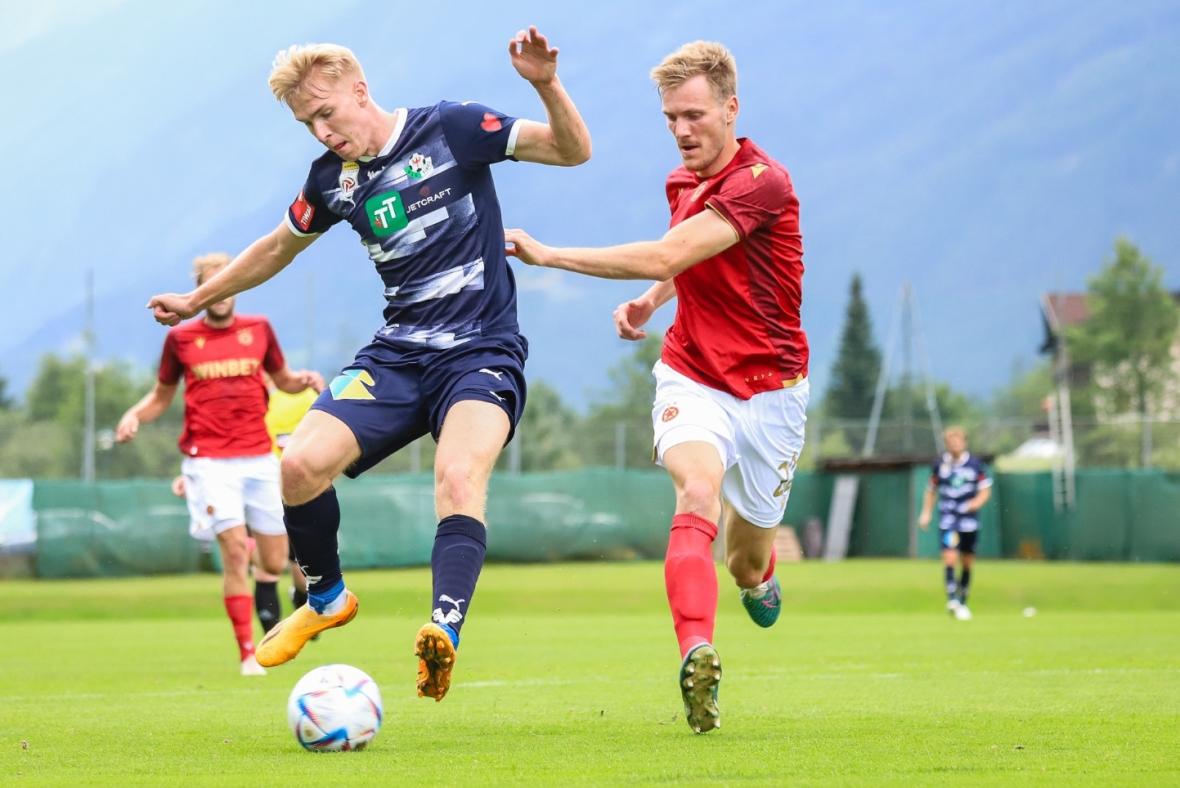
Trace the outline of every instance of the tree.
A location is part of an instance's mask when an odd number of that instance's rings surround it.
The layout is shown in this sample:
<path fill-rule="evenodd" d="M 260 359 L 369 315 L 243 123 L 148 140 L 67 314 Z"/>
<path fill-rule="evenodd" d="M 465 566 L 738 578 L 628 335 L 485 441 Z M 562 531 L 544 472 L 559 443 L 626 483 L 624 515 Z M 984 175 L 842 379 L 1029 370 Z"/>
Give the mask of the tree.
<path fill-rule="evenodd" d="M 825 414 L 832 419 L 868 421 L 871 411 L 874 393 L 881 367 L 881 353 L 874 341 L 871 321 L 867 306 L 862 296 L 862 282 L 859 274 L 854 274 L 850 286 L 849 299 L 837 355 L 831 370 L 831 381 L 828 387 L 825 405 Z M 846 441 L 857 452 L 865 442 L 865 427 L 848 425 L 843 428 Z"/>
<path fill-rule="evenodd" d="M 618 464 L 617 452 L 621 446 L 623 453 L 622 461 L 626 467 L 651 467 L 652 433 L 651 414 L 655 385 L 651 370 L 662 353 L 662 335 L 649 333 L 648 337 L 636 345 L 633 353 L 617 363 L 607 371 L 613 386 L 606 398 L 593 403 L 582 423 L 580 445 L 589 465 L 613 466 Z"/>
<path fill-rule="evenodd" d="M 0 411 L 5 411 L 12 410 L 15 404 L 8 392 L 8 380 L 4 377 L 0 375 Z"/>
<path fill-rule="evenodd" d="M 515 440 L 520 441 L 521 471 L 563 470 L 581 466 L 583 459 L 576 447 L 578 442 L 578 415 L 562 402 L 559 392 L 553 387 L 543 381 L 530 381 L 525 410 L 517 429 Z"/>
<path fill-rule="evenodd" d="M 1091 398 L 1100 413 L 1106 416 L 1132 412 L 1139 416 L 1141 427 L 1140 465 L 1149 465 L 1151 454 L 1150 418 L 1153 409 L 1158 408 L 1165 392 L 1177 380 L 1171 356 L 1180 323 L 1180 309 L 1162 283 L 1162 272 L 1127 239 L 1119 239 L 1115 246 L 1115 257 L 1089 283 L 1087 302 L 1090 317 L 1080 325 L 1066 330 L 1067 346 L 1075 363 L 1089 364 L 1091 368 Z"/>

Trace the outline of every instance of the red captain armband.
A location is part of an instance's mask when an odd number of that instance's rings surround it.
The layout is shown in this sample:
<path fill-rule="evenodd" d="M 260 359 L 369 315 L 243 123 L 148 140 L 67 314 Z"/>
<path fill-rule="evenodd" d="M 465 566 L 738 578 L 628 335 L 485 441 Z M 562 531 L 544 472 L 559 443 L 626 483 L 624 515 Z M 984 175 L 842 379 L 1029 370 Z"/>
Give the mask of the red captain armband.
<path fill-rule="evenodd" d="M 296 225 L 304 232 L 308 232 L 311 226 L 315 211 L 315 207 L 309 203 L 305 197 L 303 190 L 301 190 L 298 196 L 290 207 L 291 214 Z"/>

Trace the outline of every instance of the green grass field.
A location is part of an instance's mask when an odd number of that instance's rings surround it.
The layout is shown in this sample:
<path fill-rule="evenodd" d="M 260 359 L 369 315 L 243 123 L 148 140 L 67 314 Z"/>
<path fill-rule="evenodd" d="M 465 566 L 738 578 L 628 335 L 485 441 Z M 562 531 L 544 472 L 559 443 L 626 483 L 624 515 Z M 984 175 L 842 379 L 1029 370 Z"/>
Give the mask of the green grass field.
<path fill-rule="evenodd" d="M 983 562 L 976 571 L 972 622 L 955 622 L 942 611 L 940 568 L 932 562 L 854 561 L 781 566 L 788 607 L 776 628 L 761 631 L 747 620 L 724 574 L 716 642 L 723 661 L 722 730 L 695 737 L 684 723 L 676 683 L 678 660 L 658 563 L 487 567 L 466 626 L 451 694 L 440 704 L 414 697 L 413 633 L 426 618 L 429 570 L 353 572 L 347 578 L 363 603 L 357 621 L 310 644 L 298 660 L 255 680 L 237 676 L 236 652 L 213 575 L 106 581 L 0 582 L 0 784 L 150 784 L 287 785 L 544 783 L 901 784 L 1180 784 L 1180 566 Z M 385 696 L 385 726 L 371 747 L 360 753 L 304 753 L 285 726 L 286 694 L 304 671 L 327 662 L 348 662 L 371 673 Z"/>

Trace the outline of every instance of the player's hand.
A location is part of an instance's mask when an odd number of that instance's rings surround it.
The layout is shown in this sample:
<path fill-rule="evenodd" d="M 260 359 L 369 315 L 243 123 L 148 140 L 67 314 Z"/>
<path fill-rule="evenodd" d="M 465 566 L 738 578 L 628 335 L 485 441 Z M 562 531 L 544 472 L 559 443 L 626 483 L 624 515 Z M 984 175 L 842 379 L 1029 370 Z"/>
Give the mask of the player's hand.
<path fill-rule="evenodd" d="M 184 475 L 177 475 L 172 481 L 170 485 L 171 492 L 178 497 L 185 497 L 186 491 L 186 483 Z"/>
<path fill-rule="evenodd" d="M 618 337 L 628 340 L 641 340 L 647 338 L 647 332 L 641 328 L 655 311 L 655 305 L 643 298 L 639 298 L 621 304 L 613 311 L 613 318 Z"/>
<path fill-rule="evenodd" d="M 931 514 L 928 512 L 923 512 L 919 514 L 918 523 L 919 527 L 924 531 L 928 530 L 931 518 Z"/>
<path fill-rule="evenodd" d="M 325 382 L 322 376 L 319 372 L 312 370 L 300 370 L 294 373 L 297 379 L 302 385 L 304 389 L 310 388 L 318 394 L 324 390 Z"/>
<path fill-rule="evenodd" d="M 116 429 L 116 442 L 123 443 L 131 441 L 136 436 L 140 423 L 138 417 L 128 411 L 120 420 Z"/>
<path fill-rule="evenodd" d="M 553 257 L 552 248 L 538 242 L 522 230 L 505 228 L 505 255 L 516 257 L 526 264 L 544 267 L 548 267 Z"/>
<path fill-rule="evenodd" d="M 549 48 L 548 39 L 537 31 L 536 26 L 530 26 L 527 31 L 521 30 L 510 40 L 508 49 L 513 67 L 525 79 L 534 84 L 548 83 L 554 79 L 556 75 L 558 48 Z"/>
<path fill-rule="evenodd" d="M 152 310 L 154 319 L 162 325 L 174 326 L 183 320 L 193 316 L 197 311 L 191 306 L 191 300 L 188 295 L 172 293 L 167 293 L 154 296 L 148 301 L 147 308 Z"/>

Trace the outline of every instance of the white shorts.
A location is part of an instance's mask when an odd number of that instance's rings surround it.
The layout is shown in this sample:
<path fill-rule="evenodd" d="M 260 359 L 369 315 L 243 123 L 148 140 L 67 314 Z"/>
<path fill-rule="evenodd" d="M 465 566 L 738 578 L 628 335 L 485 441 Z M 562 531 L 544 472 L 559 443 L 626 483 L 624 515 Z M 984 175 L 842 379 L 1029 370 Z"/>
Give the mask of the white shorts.
<path fill-rule="evenodd" d="M 191 457 L 183 459 L 181 468 L 185 481 L 185 492 L 190 515 L 190 533 L 194 538 L 211 541 L 219 534 L 233 527 L 246 524 L 254 534 L 285 535 L 279 477 L 279 462 L 272 453 L 257 456 L 227 458 Z"/>
<path fill-rule="evenodd" d="M 684 442 L 701 441 L 711 444 L 717 449 L 725 469 L 722 485 L 722 495 L 742 518 L 755 525 L 767 528 L 779 526 L 783 518 L 797 462 L 804 445 L 804 430 L 810 383 L 805 379 L 793 387 L 758 394 L 748 400 L 702 385 L 659 361 L 652 367 L 657 386 L 652 414 L 656 457 L 661 466 L 666 450 Z"/>

